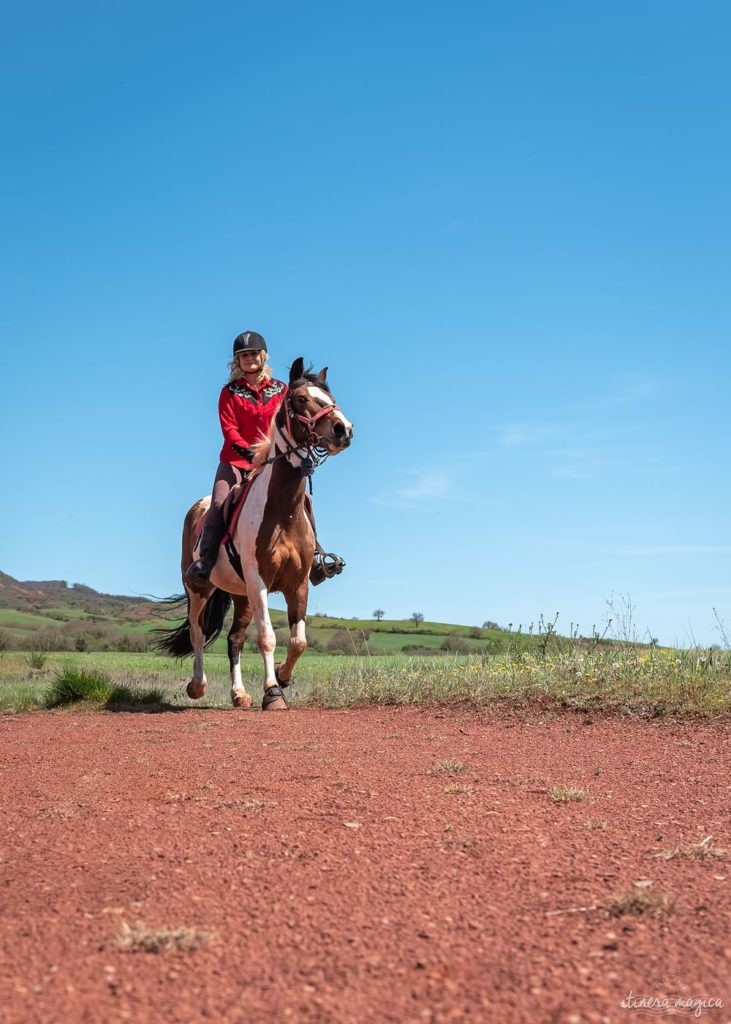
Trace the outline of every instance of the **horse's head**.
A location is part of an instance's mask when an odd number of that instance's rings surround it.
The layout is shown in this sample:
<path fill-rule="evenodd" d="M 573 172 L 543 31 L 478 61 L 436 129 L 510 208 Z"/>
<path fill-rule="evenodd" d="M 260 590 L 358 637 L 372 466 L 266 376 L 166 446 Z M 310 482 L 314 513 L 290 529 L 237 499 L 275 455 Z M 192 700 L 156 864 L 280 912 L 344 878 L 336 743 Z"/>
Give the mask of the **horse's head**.
<path fill-rule="evenodd" d="M 286 400 L 288 425 L 295 443 L 323 448 L 330 454 L 336 454 L 349 446 L 353 436 L 353 426 L 337 406 L 326 380 L 327 368 L 323 368 L 318 374 L 313 373 L 311 367 L 305 370 L 304 360 L 300 357 L 291 365 L 288 394 Z"/>

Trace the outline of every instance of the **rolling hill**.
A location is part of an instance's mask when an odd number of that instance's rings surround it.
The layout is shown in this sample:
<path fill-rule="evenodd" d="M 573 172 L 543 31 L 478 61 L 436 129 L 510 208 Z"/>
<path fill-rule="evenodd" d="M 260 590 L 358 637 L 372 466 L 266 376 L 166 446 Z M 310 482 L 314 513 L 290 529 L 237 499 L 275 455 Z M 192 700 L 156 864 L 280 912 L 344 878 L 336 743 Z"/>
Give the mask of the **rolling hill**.
<path fill-rule="evenodd" d="M 147 597 L 105 594 L 78 583 L 70 585 L 65 581 L 20 581 L 0 571 L 0 648 L 38 650 L 116 650 L 145 651 L 149 643 L 151 630 L 168 626 L 185 615 L 185 606 L 151 600 Z M 417 624 L 411 620 L 350 619 L 317 615 L 308 617 L 308 638 L 312 648 L 340 653 L 438 653 L 442 650 L 467 653 L 494 653 L 505 645 L 510 635 L 501 630 L 446 623 L 424 622 Z M 271 609 L 271 617 L 280 643 L 286 642 L 287 626 L 285 611 Z M 219 637 L 215 649 L 225 650 L 225 640 Z"/>

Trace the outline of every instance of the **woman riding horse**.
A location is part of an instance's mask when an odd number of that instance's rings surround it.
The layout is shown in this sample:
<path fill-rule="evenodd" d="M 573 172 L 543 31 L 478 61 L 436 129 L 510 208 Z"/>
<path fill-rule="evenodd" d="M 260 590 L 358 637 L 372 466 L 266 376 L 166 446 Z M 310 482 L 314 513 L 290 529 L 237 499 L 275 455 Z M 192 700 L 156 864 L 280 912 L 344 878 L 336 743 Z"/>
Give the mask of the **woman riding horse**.
<path fill-rule="evenodd" d="M 348 449 L 353 438 L 353 426 L 337 405 L 327 381 L 327 367 L 314 374 L 299 357 L 291 366 L 286 393 L 279 401 L 267 435 L 254 444 L 246 460 L 252 468 L 245 495 L 228 521 L 225 550 L 214 548 L 215 562 L 210 566 L 212 538 L 207 536 L 207 559 L 196 558 L 211 499 L 200 499 L 188 510 L 183 527 L 181 567 L 189 611 L 183 624 L 161 632 L 155 646 L 178 658 L 194 655 L 193 675 L 185 690 L 191 699 L 200 699 L 207 690 L 203 651 L 219 636 L 231 599 L 235 607 L 227 641 L 233 704 L 237 708 L 251 708 L 252 699 L 243 686 L 240 658 L 246 631 L 253 616 L 256 625 L 257 645 L 264 663 L 263 710 L 284 710 L 288 707 L 282 690 L 292 682 L 294 666 L 306 648 L 305 624 L 311 568 L 318 547 L 307 487 L 314 470 L 328 457 Z M 275 592 L 284 594 L 290 631 L 285 660 L 277 665 L 274 660 L 276 639 L 268 609 L 268 595 Z M 197 578 L 190 564 L 208 569 L 208 580 Z"/>
<path fill-rule="evenodd" d="M 206 517 L 199 547 L 199 557 L 187 568 L 186 577 L 192 586 L 206 584 L 217 559 L 219 548 L 225 532 L 224 504 L 233 486 L 246 481 L 253 467 L 253 445 L 269 432 L 272 420 L 287 392 L 287 385 L 273 377 L 266 359 L 268 354 L 266 341 L 262 335 L 253 331 L 245 331 L 234 339 L 229 379 L 220 392 L 218 406 L 220 423 L 224 441 L 213 485 L 211 504 Z M 341 572 L 345 562 L 337 556 L 329 554 L 324 559 L 322 552 L 317 552 L 310 573 L 310 582 L 315 585 Z"/>

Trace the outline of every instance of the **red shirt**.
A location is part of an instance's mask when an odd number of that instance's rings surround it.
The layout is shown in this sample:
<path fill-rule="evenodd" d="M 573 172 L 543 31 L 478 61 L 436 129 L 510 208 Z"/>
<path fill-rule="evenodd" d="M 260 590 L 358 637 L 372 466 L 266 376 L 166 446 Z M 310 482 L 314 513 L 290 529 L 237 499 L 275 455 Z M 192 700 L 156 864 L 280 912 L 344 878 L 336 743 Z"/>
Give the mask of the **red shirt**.
<path fill-rule="evenodd" d="M 249 384 L 243 377 L 224 385 L 219 398 L 219 415 L 224 441 L 219 460 L 246 469 L 251 468 L 251 462 L 244 458 L 232 448 L 233 443 L 247 449 L 268 433 L 273 418 L 287 391 L 287 386 L 282 382 L 273 378 L 266 379 L 255 385 Z"/>

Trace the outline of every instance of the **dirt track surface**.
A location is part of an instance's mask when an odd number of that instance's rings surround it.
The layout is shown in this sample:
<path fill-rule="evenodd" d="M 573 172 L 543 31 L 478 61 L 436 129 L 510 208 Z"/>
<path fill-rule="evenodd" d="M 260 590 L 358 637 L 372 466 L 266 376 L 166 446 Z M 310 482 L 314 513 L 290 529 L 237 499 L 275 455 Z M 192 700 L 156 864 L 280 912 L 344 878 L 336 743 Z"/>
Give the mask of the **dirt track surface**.
<path fill-rule="evenodd" d="M 725 1004 L 703 1011 L 701 1020 L 731 1020 L 731 925 L 728 896 L 731 858 L 655 860 L 652 853 L 707 836 L 731 851 L 729 725 L 532 716 L 529 720 L 460 710 L 370 708 L 346 711 L 296 710 L 278 715 L 194 710 L 175 713 L 49 713 L 0 718 L 1 865 L 0 1020 L 4 1022 L 282 1022 L 642 1021 L 649 1018 L 620 1004 L 631 994 L 658 996 L 666 985 Z M 211 932 L 209 943 L 194 951 L 147 952 L 120 948 L 116 940 L 122 926 L 139 922 L 151 929 L 189 927 Z M 668 917 L 607 916 L 608 898 L 644 879 L 680 904 Z M 581 787 L 588 795 L 576 802 L 554 804 L 549 791 L 556 785 Z M 448 760 L 465 766 L 453 776 L 439 769 Z"/>

